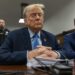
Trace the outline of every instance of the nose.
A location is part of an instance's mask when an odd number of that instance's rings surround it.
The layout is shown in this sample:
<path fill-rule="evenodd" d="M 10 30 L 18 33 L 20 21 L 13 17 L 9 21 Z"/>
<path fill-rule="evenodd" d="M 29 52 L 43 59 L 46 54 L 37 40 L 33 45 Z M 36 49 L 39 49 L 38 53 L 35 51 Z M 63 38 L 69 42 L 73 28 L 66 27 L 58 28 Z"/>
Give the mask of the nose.
<path fill-rule="evenodd" d="M 36 14 L 36 18 L 39 19 L 40 18 L 39 14 Z"/>
<path fill-rule="evenodd" d="M 40 20 L 40 16 L 38 15 L 36 15 L 36 21 L 39 21 Z"/>

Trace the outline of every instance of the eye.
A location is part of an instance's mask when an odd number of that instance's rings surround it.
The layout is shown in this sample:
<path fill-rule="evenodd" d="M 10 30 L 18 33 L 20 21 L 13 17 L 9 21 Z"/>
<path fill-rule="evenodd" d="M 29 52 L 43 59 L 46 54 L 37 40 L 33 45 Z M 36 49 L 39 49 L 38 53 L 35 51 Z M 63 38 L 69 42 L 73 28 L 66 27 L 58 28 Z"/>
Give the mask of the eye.
<path fill-rule="evenodd" d="M 43 16 L 43 14 L 42 13 L 38 13 L 39 16 Z"/>
<path fill-rule="evenodd" d="M 31 17 L 36 17 L 38 15 L 40 17 L 44 14 L 40 13 L 33 13 L 32 12 Z"/>
<path fill-rule="evenodd" d="M 36 15 L 36 13 L 32 13 L 31 16 L 31 17 L 35 17 Z"/>

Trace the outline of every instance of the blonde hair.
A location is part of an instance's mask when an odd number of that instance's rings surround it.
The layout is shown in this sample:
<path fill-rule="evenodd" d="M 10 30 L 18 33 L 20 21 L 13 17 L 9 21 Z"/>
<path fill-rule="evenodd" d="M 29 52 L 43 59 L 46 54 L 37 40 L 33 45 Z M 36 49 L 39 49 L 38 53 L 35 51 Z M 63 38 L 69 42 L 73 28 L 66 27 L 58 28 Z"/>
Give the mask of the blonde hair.
<path fill-rule="evenodd" d="M 31 4 L 27 6 L 26 6 L 23 11 L 23 17 L 26 17 L 26 13 L 30 10 L 35 7 L 41 8 L 42 10 L 42 12 L 45 7 L 43 4 Z"/>

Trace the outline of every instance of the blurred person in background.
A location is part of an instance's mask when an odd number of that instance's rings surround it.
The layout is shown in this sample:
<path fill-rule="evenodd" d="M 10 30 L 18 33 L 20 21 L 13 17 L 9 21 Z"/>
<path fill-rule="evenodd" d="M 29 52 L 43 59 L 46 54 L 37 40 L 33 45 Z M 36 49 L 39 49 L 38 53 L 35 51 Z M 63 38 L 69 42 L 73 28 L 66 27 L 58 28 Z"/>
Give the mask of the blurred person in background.
<path fill-rule="evenodd" d="M 4 41 L 7 36 L 9 31 L 6 27 L 6 24 L 4 19 L 0 19 L 0 47 L 1 45 Z"/>

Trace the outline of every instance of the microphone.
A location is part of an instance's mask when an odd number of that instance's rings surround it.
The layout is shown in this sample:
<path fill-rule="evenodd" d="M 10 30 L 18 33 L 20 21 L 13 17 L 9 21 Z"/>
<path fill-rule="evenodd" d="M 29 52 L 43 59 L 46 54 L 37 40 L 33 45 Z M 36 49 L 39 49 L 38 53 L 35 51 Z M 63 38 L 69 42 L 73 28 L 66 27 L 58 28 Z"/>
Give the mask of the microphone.
<path fill-rule="evenodd" d="M 65 65 L 69 66 L 67 65 L 69 65 L 69 60 L 64 54 L 59 52 L 61 56 L 62 55 L 64 57 L 64 61 L 63 61 Z"/>

